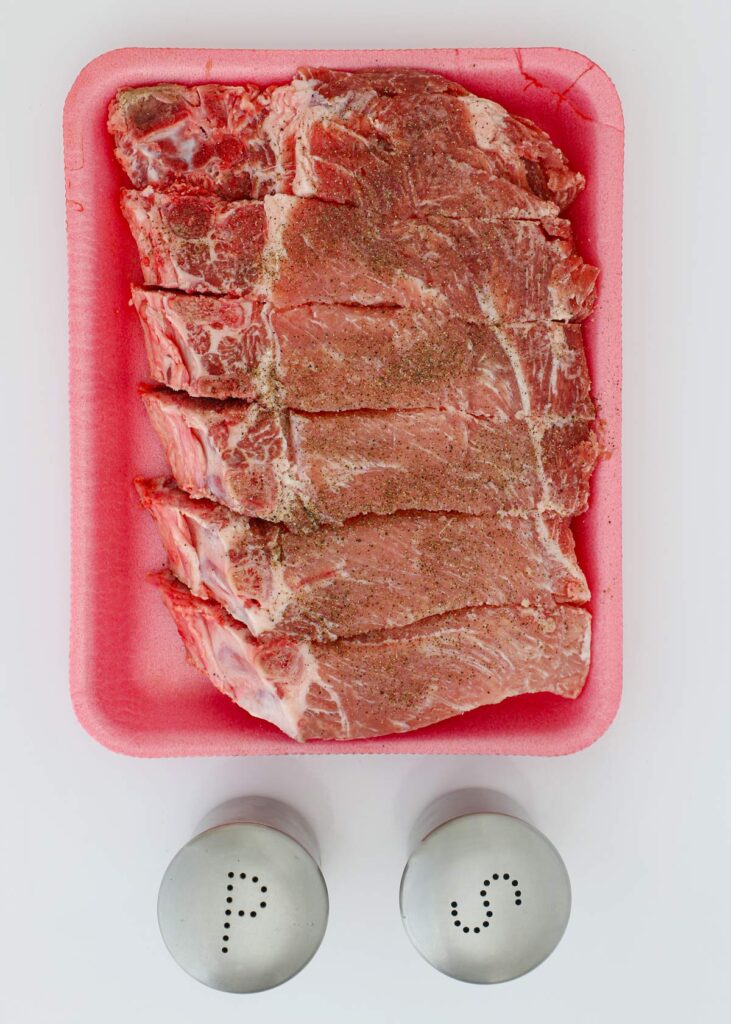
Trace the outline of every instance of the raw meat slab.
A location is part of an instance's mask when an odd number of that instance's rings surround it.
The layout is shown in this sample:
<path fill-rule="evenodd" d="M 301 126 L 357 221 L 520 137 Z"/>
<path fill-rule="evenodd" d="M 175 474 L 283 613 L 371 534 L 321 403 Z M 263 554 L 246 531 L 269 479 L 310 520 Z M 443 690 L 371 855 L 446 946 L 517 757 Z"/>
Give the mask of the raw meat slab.
<path fill-rule="evenodd" d="M 64 125 L 69 264 L 72 497 L 71 693 L 79 719 L 98 740 L 115 750 L 144 756 L 352 752 L 389 753 L 562 754 L 582 748 L 602 734 L 616 713 L 621 693 L 621 246 L 623 128 L 620 104 L 611 81 L 597 65 L 579 53 L 551 48 L 508 50 L 326 51 L 118 50 L 99 57 L 81 72 L 66 101 Z M 412 734 L 342 743 L 316 741 L 303 748 L 270 726 L 244 715 L 186 663 L 176 630 L 153 588 L 144 584 L 145 573 L 162 566 L 162 551 L 155 527 L 139 504 L 131 482 L 135 474 L 158 475 L 167 469 L 135 389 L 147 373 L 140 326 L 128 300 L 130 281 L 141 283 L 137 252 L 118 208 L 119 190 L 126 182 L 115 160 L 106 125 L 109 103 L 119 89 L 162 81 L 254 83 L 262 87 L 286 81 L 301 64 L 347 68 L 382 66 L 424 67 L 454 79 L 473 92 L 496 100 L 515 114 L 533 119 L 587 178 L 587 187 L 569 210 L 578 249 L 587 261 L 601 268 L 596 305 L 584 328 L 587 357 L 609 457 L 600 463 L 593 477 L 591 507 L 575 524 L 578 552 L 592 591 L 592 657 L 587 685 L 575 702 L 542 693 L 479 709 Z"/>
<path fill-rule="evenodd" d="M 270 409 L 232 399 L 224 401 L 192 398 L 185 393 L 144 386 L 140 392 L 178 484 L 193 496 L 214 499 L 243 514 L 281 523 L 299 533 L 368 513 L 384 515 L 403 510 L 457 511 L 471 514 L 547 512 L 571 516 L 585 511 L 598 449 L 589 421 L 547 422 L 522 419 L 499 423 L 455 410 L 362 411 L 314 414 Z"/>
<path fill-rule="evenodd" d="M 244 399 L 275 408 L 284 407 L 313 412 L 358 409 L 455 408 L 504 422 L 521 413 L 542 417 L 593 419 L 594 415 L 580 325 L 547 323 L 501 325 L 472 323 L 430 310 L 374 309 L 333 305 L 309 305 L 281 311 L 272 306 L 229 297 L 199 296 L 135 287 L 132 298 L 141 320 L 151 375 L 157 382 L 199 397 Z"/>
<path fill-rule="evenodd" d="M 585 602 L 590 594 L 575 556 L 573 539 L 567 520 L 553 516 L 505 517 L 420 513 L 359 517 L 338 528 L 324 528 L 308 535 L 296 535 L 265 521 L 246 519 L 215 502 L 191 498 L 168 480 L 136 481 L 142 504 L 151 511 L 161 534 L 172 572 L 197 596 L 217 599 L 234 618 L 246 624 L 254 635 L 265 633 L 307 636 L 323 641 L 407 624 L 422 618 L 473 605 L 545 605 Z"/>
<path fill-rule="evenodd" d="M 145 284 L 191 292 L 238 295 L 284 308 L 311 303 L 356 303 L 360 305 L 434 307 L 465 318 L 501 322 L 584 319 L 593 308 L 596 269 L 583 261 L 574 248 L 569 222 L 564 219 L 520 220 L 453 219 L 435 215 L 421 220 L 383 221 L 375 211 L 285 195 L 268 196 L 262 201 L 225 201 L 217 197 L 157 192 L 148 187 L 142 191 L 123 189 L 121 205 L 139 250 Z"/>
<path fill-rule="evenodd" d="M 564 157 L 535 125 L 511 115 L 494 102 L 464 93 L 459 87 L 438 77 L 406 81 L 399 71 L 381 82 L 369 75 L 331 74 L 325 70 L 302 69 L 290 84 L 259 92 L 251 85 L 240 87 L 208 85 L 196 88 L 165 84 L 122 91 L 110 107 L 109 128 L 116 140 L 118 158 L 134 186 L 212 192 L 228 199 L 253 199 L 278 192 L 383 210 L 396 218 L 428 214 L 527 217 L 552 216 L 572 201 L 583 186 L 582 175 L 568 168 Z"/>
<path fill-rule="evenodd" d="M 547 692 L 574 699 L 582 688 L 588 669 L 592 616 L 583 608 L 566 605 L 547 610 L 502 607 L 467 609 L 429 618 L 395 631 L 382 631 L 327 643 L 295 638 L 252 637 L 247 627 L 233 620 L 219 604 L 197 598 L 166 572 L 157 581 L 191 659 L 223 693 L 256 717 L 264 717 L 296 741 L 321 740 L 345 741 L 408 731 L 414 722 L 426 726 L 458 714 L 520 695 Z"/>

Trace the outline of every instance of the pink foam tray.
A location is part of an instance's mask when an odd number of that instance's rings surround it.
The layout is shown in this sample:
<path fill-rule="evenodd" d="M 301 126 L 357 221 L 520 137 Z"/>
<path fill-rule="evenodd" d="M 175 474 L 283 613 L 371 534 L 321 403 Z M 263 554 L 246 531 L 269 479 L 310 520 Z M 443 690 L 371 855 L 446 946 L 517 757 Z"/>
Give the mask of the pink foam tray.
<path fill-rule="evenodd" d="M 623 125 L 620 101 L 607 74 L 584 55 L 556 48 L 333 51 L 270 51 L 179 49 L 121 49 L 101 55 L 82 70 L 65 101 L 64 126 L 69 285 L 72 534 L 71 697 L 80 722 L 97 740 L 116 751 L 143 756 L 308 753 L 465 753 L 555 755 L 576 751 L 599 738 L 614 717 L 621 695 L 621 257 Z M 590 510 L 576 522 L 577 549 L 592 590 L 593 636 L 590 675 L 582 695 L 574 702 L 546 694 L 514 698 L 412 733 L 362 741 L 297 744 L 269 725 L 242 712 L 187 663 L 174 625 L 146 574 L 162 565 L 163 552 L 151 519 L 140 509 L 131 483 L 134 475 L 165 473 L 165 461 L 137 395 L 137 383 L 147 377 L 140 329 L 129 303 L 130 283 L 141 281 L 136 249 L 118 206 L 119 190 L 125 183 L 106 130 L 107 107 L 118 88 L 160 82 L 284 83 L 301 64 L 353 69 L 371 66 L 412 66 L 440 73 L 538 123 L 586 176 L 588 186 L 569 212 L 580 252 L 601 270 L 597 307 L 584 327 L 588 359 L 608 457 L 600 462 L 593 480 Z"/>

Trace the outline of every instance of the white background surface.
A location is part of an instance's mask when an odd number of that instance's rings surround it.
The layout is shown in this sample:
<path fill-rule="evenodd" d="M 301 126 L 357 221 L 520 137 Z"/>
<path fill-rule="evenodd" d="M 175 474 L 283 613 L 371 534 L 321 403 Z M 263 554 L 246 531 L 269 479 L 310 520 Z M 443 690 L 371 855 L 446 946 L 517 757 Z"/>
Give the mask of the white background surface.
<path fill-rule="evenodd" d="M 514 1022 L 723 1021 L 729 1010 L 729 755 L 729 471 L 729 114 L 728 26 L 721 1 L 625 0 L 491 3 L 481 0 L 370 0 L 363 4 L 221 0 L 68 0 L 54 5 L 6 0 L 2 17 L 2 395 L 2 487 L 0 534 L 3 539 L 0 754 L 2 817 L 0 880 L 0 1018 L 9 1024 L 168 1024 L 252 1017 L 267 1024 L 418 1022 L 491 1019 Z M 625 410 L 626 690 L 619 718 L 604 739 L 582 754 L 559 760 L 365 757 L 162 761 L 135 761 L 106 752 L 77 727 L 67 697 L 68 534 L 64 208 L 61 133 L 62 100 L 82 64 L 99 53 L 124 44 L 280 47 L 563 45 L 587 53 L 613 76 L 624 104 L 627 130 L 625 238 Z M 331 923 L 319 955 L 297 979 L 275 992 L 235 998 L 207 990 L 180 973 L 161 945 L 155 922 L 156 887 L 168 860 L 210 806 L 246 791 L 280 796 L 296 804 L 318 831 L 332 902 Z M 508 794 L 561 849 L 573 880 L 575 905 L 566 938 L 549 962 L 519 982 L 490 989 L 461 985 L 433 972 L 412 951 L 399 923 L 397 889 L 412 821 L 431 797 L 463 785 L 488 787 Z"/>

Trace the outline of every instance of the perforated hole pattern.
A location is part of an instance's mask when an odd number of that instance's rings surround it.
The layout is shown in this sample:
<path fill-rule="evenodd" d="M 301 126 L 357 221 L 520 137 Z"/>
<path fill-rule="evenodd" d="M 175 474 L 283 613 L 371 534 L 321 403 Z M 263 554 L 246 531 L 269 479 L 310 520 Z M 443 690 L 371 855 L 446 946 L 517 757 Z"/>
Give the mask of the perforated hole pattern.
<path fill-rule="evenodd" d="M 255 919 L 260 912 L 266 909 L 268 886 L 259 884 L 261 878 L 256 874 L 249 875 L 245 872 L 237 872 L 230 870 L 227 874 L 225 888 L 226 894 L 225 901 L 227 906 L 224 913 L 227 918 L 232 917 L 232 905 L 234 901 L 234 895 L 240 897 L 245 906 L 238 908 L 236 914 L 237 918 L 250 918 Z M 227 920 L 223 926 L 224 934 L 222 938 L 223 945 L 221 949 L 221 954 L 227 954 L 232 945 L 233 934 L 231 930 L 231 923 Z M 250 909 L 252 901 L 256 904 L 256 909 Z"/>
<path fill-rule="evenodd" d="M 477 926 L 464 924 L 460 917 L 458 901 L 453 899 L 450 903 L 450 915 L 453 919 L 453 927 L 460 928 L 464 934 L 478 934 L 484 929 L 488 928 L 494 915 L 490 900 L 486 898 L 488 894 L 488 888 L 496 882 L 510 883 L 510 893 L 514 901 L 515 906 L 520 907 L 523 902 L 518 880 L 512 879 L 509 873 L 496 873 L 482 881 L 483 888 L 479 892 L 483 909 L 481 925 Z"/>

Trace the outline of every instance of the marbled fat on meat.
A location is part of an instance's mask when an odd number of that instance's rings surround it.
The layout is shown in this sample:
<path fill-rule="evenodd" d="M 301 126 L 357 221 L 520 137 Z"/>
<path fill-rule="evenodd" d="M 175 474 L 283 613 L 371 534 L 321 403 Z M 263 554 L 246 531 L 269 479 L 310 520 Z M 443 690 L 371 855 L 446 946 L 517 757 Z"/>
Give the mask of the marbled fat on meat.
<path fill-rule="evenodd" d="M 472 514 L 548 512 L 571 516 L 583 511 L 588 501 L 588 481 L 597 457 L 597 443 L 589 422 L 542 426 L 522 418 L 503 424 L 454 410 L 434 410 L 314 414 L 272 410 L 234 400 L 218 402 L 147 387 L 141 393 L 179 485 L 194 497 L 208 497 L 246 515 L 283 523 L 299 532 L 369 513 L 388 514 L 402 510 L 458 511 Z M 550 436 L 549 472 L 545 471 L 542 437 Z"/>
<path fill-rule="evenodd" d="M 580 327 L 574 324 L 546 323 L 499 325 L 464 321 L 435 310 L 366 308 L 353 306 L 313 304 L 280 311 L 270 305 L 229 297 L 196 296 L 134 287 L 133 299 L 142 323 L 151 376 L 160 383 L 199 397 L 246 399 L 263 405 L 318 412 L 370 409 L 453 408 L 505 422 L 519 413 L 549 418 L 593 419 L 594 413 Z"/>
<path fill-rule="evenodd" d="M 247 627 L 233 619 L 217 602 L 198 599 L 168 574 L 157 578 L 192 664 L 207 675 L 222 692 L 254 716 L 265 719 L 296 740 L 330 739 L 344 740 L 402 732 L 420 728 L 484 705 L 526 693 L 548 692 L 572 699 L 579 694 L 588 673 L 591 619 L 587 610 L 564 604 L 549 612 L 520 608 L 484 608 L 463 610 L 429 618 L 401 629 L 376 632 L 322 644 L 305 638 L 253 637 Z"/>
<path fill-rule="evenodd" d="M 150 189 L 123 192 L 122 207 L 138 246 L 146 284 L 187 291 L 239 295 L 285 308 L 315 302 L 397 306 L 435 306 L 460 317 L 497 322 L 583 319 L 592 309 L 597 272 L 575 253 L 568 221 L 553 218 L 540 221 L 431 218 L 386 222 L 363 209 L 286 196 L 271 196 L 262 201 L 226 202 L 214 197 L 157 193 Z"/>
<path fill-rule="evenodd" d="M 253 85 L 232 86 L 209 84 L 188 87 L 171 83 L 120 90 L 110 105 L 108 127 L 116 142 L 115 155 L 131 181 L 138 186 L 152 185 L 164 189 L 180 186 L 188 190 L 215 188 L 216 193 L 225 198 L 258 198 L 272 191 L 275 156 L 260 127 L 268 112 L 268 92 Z"/>
<path fill-rule="evenodd" d="M 499 104 L 474 95 L 434 74 L 396 71 L 347 73 L 321 69 L 300 69 L 290 84 L 262 90 L 252 85 L 234 86 L 161 84 L 120 91 L 110 105 L 108 126 L 116 141 L 116 155 L 134 185 L 218 194 L 227 199 L 246 199 L 281 193 L 370 206 L 399 217 L 416 215 L 536 217 L 551 216 L 569 204 L 584 185 L 582 176 L 569 168 L 563 155 L 533 122 L 509 114 Z"/>
<path fill-rule="evenodd" d="M 409 624 L 422 618 L 470 606 L 528 605 L 550 609 L 554 603 L 584 602 L 590 594 L 576 559 L 573 540 L 567 520 L 554 516 L 505 517 L 428 513 L 398 513 L 391 516 L 361 516 L 339 527 L 325 527 L 313 533 L 299 536 L 271 523 L 245 518 L 210 500 L 192 498 L 165 479 L 136 481 L 142 504 L 151 511 L 163 541 L 171 570 L 196 596 L 218 600 L 234 618 L 246 624 L 254 636 L 268 633 L 328 640 Z"/>
<path fill-rule="evenodd" d="M 587 508 L 590 479 L 599 451 L 580 325 L 592 309 L 597 272 L 576 253 L 569 222 L 559 217 L 585 183 L 540 128 L 436 74 L 412 69 L 373 69 L 357 72 L 302 67 L 285 86 L 156 85 L 120 91 L 108 111 L 118 159 L 135 189 L 122 194 L 122 209 L 137 243 L 145 287 L 132 289 L 155 386 L 140 391 L 176 478 L 136 482 L 141 500 L 156 520 L 172 570 L 157 579 L 192 662 L 237 704 L 298 740 L 358 738 L 414 729 L 511 696 L 542 691 L 573 699 L 586 681 L 590 647 L 589 591 L 576 557 L 569 519 Z"/>

